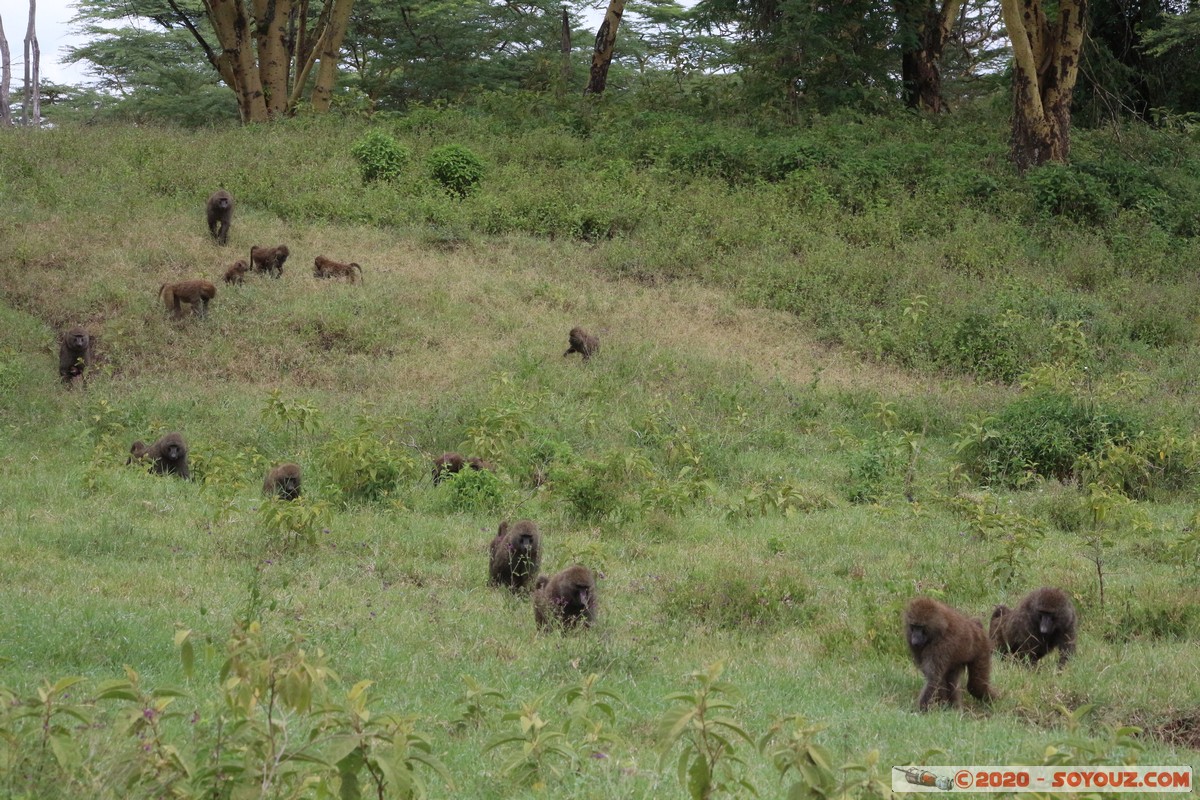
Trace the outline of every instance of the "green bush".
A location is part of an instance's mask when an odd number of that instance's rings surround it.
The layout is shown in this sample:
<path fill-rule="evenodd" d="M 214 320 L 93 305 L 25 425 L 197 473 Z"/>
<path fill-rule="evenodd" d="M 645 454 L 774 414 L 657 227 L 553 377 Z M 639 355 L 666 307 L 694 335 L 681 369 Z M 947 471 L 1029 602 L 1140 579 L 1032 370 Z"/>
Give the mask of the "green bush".
<path fill-rule="evenodd" d="M 390 181 L 399 178 L 405 165 L 411 158 L 411 149 L 391 136 L 380 131 L 371 131 L 352 145 L 351 154 L 358 163 L 364 183 L 380 180 Z"/>
<path fill-rule="evenodd" d="M 1091 224 L 1102 224 L 1114 214 L 1115 204 L 1102 181 L 1092 175 L 1062 164 L 1050 163 L 1028 172 L 1027 180 L 1033 191 L 1035 201 L 1039 209 L 1047 214 L 1066 217 Z"/>
<path fill-rule="evenodd" d="M 1137 421 L 1124 412 L 1053 391 L 1042 391 L 1010 402 L 988 425 L 986 434 L 973 438 L 972 446 L 959 448 L 960 458 L 966 467 L 980 477 L 1007 485 L 1018 485 L 1029 473 L 1065 480 L 1075 477 L 1078 459 L 1083 456 L 1100 456 L 1109 445 L 1129 442 L 1139 429 Z"/>
<path fill-rule="evenodd" d="M 812 618 L 813 610 L 806 602 L 810 591 L 802 576 L 774 562 L 769 569 L 753 564 L 718 564 L 694 567 L 685 577 L 666 588 L 661 606 L 670 619 L 698 621 L 723 629 L 738 630 L 747 626 L 766 627 L 801 623 Z"/>
<path fill-rule="evenodd" d="M 462 198 L 472 194 L 482 179 L 484 172 L 484 164 L 480 157 L 471 150 L 459 144 L 450 144 L 435 148 L 428 154 L 427 163 L 431 176 L 449 192 Z"/>

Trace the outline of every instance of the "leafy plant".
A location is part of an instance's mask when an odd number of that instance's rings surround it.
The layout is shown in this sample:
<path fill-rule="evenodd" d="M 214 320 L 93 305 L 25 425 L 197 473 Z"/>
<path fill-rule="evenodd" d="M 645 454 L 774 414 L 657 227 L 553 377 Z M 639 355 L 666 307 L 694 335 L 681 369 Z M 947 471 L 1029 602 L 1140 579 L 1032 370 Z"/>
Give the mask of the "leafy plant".
<path fill-rule="evenodd" d="M 579 756 L 562 729 L 552 725 L 541 717 L 541 706 L 554 692 L 546 692 L 531 702 L 521 706 L 519 710 L 507 713 L 503 717 L 503 721 L 514 721 L 518 723 L 518 731 L 500 735 L 486 745 L 483 752 L 510 746 L 517 751 L 502 767 L 502 773 L 523 784 L 538 784 L 546 774 L 554 775 L 561 774 L 557 763 L 564 762 L 573 767 L 580 761 Z"/>
<path fill-rule="evenodd" d="M 275 388 L 268 397 L 261 412 L 264 419 L 287 429 L 294 427 L 305 433 L 312 434 L 320 430 L 322 423 L 322 411 L 314 404 L 284 396 L 281 390 Z"/>
<path fill-rule="evenodd" d="M 351 147 L 351 154 L 358 163 L 364 184 L 378 180 L 391 181 L 400 177 L 412 154 L 408 147 L 383 131 L 373 130 L 355 142 Z"/>
<path fill-rule="evenodd" d="M 724 668 L 723 662 L 718 661 L 687 676 L 697 685 L 694 691 L 671 693 L 666 700 L 680 704 L 665 714 L 658 724 L 658 737 L 662 763 L 677 744 L 683 743 L 677 762 L 677 773 L 680 784 L 694 800 L 707 800 L 717 792 L 735 791 L 738 786 L 757 794 L 752 784 L 737 773 L 746 763 L 736 754 L 735 741 L 739 738 L 754 747 L 754 742 L 729 714 L 735 707 L 729 700 L 739 695 L 734 685 L 719 680 Z"/>
<path fill-rule="evenodd" d="M 811 724 L 801 715 L 791 714 L 774 723 L 758 742 L 758 750 L 769 759 L 782 780 L 793 774 L 796 779 L 786 790 L 785 795 L 789 800 L 822 800 L 838 797 L 842 800 L 873 800 L 893 797 L 890 784 L 877 774 L 879 750 L 870 751 L 862 763 L 838 764 L 827 749 L 816 743 L 816 736 L 825 726 Z"/>
<path fill-rule="evenodd" d="M 302 545 L 311 548 L 317 545 L 319 532 L 328 531 L 332 518 L 331 510 L 328 503 L 301 497 L 289 501 L 273 497 L 264 500 L 260 507 L 261 522 L 272 540 L 283 550 L 292 550 Z"/>
<path fill-rule="evenodd" d="M 463 198 L 473 193 L 482 179 L 485 171 L 483 160 L 467 147 L 456 144 L 448 144 L 432 149 L 427 158 L 427 165 L 433 178 L 453 195 Z"/>

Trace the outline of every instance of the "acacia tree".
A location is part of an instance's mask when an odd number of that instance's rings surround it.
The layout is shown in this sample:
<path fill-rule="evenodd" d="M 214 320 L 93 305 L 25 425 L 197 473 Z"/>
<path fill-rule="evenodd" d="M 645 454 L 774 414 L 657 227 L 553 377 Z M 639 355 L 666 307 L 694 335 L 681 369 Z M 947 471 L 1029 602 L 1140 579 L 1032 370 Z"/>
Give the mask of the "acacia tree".
<path fill-rule="evenodd" d="M 1069 156 L 1071 109 L 1073 91 L 1078 75 L 1085 30 L 1084 16 L 1088 0 L 1058 0 L 1056 16 L 1052 21 L 1046 14 L 1041 0 L 1001 0 L 1004 20 L 1013 49 L 1013 110 L 1011 156 L 1019 172 L 1052 161 L 1065 162 Z"/>
<path fill-rule="evenodd" d="M 2 19 L 0 19 L 0 126 L 12 126 L 10 98 L 11 66 L 11 56 L 7 39 L 3 27 Z"/>
<path fill-rule="evenodd" d="M 170 33 L 185 31 L 203 58 L 235 95 L 243 122 L 260 122 L 295 113 L 307 94 L 315 111 L 329 110 L 342 45 L 354 0 L 78 0 L 76 23 L 108 22 L 135 18 Z M 88 31 L 108 42 L 117 32 L 93 25 Z M 76 50 L 81 57 L 88 58 L 87 52 Z"/>
<path fill-rule="evenodd" d="M 604 19 L 596 35 L 589 81 L 584 94 L 601 94 L 606 87 L 608 71 L 613 57 L 617 32 L 624 12 L 625 0 L 610 0 Z"/>
<path fill-rule="evenodd" d="M 24 88 L 23 121 L 25 125 L 39 125 L 41 120 L 40 107 L 41 103 L 40 84 L 40 48 L 35 31 L 36 0 L 30 0 L 28 24 L 24 45 L 25 68 L 24 72 L 25 84 Z"/>
<path fill-rule="evenodd" d="M 900 39 L 903 47 L 901 69 L 904 98 L 909 107 L 937 113 L 947 110 L 943 96 L 940 62 L 963 0 L 894 0 L 893 4 L 898 19 Z"/>

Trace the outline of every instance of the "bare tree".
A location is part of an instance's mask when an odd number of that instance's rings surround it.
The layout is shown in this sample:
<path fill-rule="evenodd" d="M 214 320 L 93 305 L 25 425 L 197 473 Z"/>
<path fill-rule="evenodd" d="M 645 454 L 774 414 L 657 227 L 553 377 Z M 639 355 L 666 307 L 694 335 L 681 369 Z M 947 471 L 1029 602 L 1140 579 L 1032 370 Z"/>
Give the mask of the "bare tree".
<path fill-rule="evenodd" d="M 35 30 L 36 0 L 30 0 L 28 25 L 24 43 L 25 69 L 25 88 L 23 114 L 23 125 L 40 125 L 40 50 Z"/>
<path fill-rule="evenodd" d="M 10 87 L 12 74 L 11 65 L 11 56 L 8 41 L 4 32 L 2 19 L 0 19 L 0 126 L 12 126 L 12 120 L 10 100 Z"/>

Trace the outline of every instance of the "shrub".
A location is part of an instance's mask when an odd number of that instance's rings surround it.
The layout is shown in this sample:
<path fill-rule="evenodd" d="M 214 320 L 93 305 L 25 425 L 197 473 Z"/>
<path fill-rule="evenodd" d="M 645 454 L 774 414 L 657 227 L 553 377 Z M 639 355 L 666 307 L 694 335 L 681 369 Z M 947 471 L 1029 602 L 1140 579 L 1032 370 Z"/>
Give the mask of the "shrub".
<path fill-rule="evenodd" d="M 380 180 L 395 180 L 400 176 L 404 166 L 411 158 L 411 149 L 391 136 L 380 131 L 371 131 L 352 145 L 351 154 L 358 163 L 364 183 Z"/>
<path fill-rule="evenodd" d="M 1067 165 L 1050 163 L 1030 171 L 1026 179 L 1032 188 L 1035 201 L 1040 210 L 1051 215 L 1068 217 L 1083 222 L 1094 224 L 1104 223 L 1114 213 L 1115 205 L 1102 182 L 1091 174 L 1078 171 Z"/>
<path fill-rule="evenodd" d="M 958 448 L 961 461 L 978 476 L 1008 485 L 1018 485 L 1028 473 L 1065 480 L 1075 476 L 1077 460 L 1083 456 L 1100 456 L 1110 444 L 1128 442 L 1138 429 L 1137 421 L 1123 412 L 1053 391 L 1043 391 L 1018 399 L 1007 405 L 996 418 L 989 420 L 985 434 L 968 437 L 972 446 Z"/>
<path fill-rule="evenodd" d="M 738 630 L 747 626 L 770 627 L 802 622 L 812 618 L 813 609 L 805 602 L 811 591 L 800 576 L 774 565 L 769 570 L 754 564 L 721 564 L 695 567 L 682 579 L 668 587 L 661 606 L 668 616 L 677 620 L 698 620 L 721 629 Z"/>
<path fill-rule="evenodd" d="M 433 178 L 449 192 L 462 198 L 472 194 L 482 179 L 484 172 L 484 165 L 479 156 L 466 147 L 455 143 L 434 148 L 429 154 L 427 164 Z"/>

